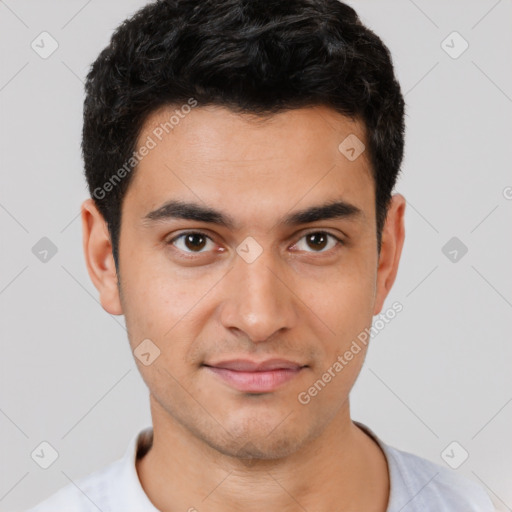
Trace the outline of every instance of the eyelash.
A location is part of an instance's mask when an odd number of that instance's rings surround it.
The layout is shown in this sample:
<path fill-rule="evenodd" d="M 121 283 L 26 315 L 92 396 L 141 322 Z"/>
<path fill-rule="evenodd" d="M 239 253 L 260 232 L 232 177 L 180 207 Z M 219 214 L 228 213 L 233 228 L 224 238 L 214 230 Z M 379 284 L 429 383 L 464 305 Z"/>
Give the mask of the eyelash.
<path fill-rule="evenodd" d="M 327 254 L 334 250 L 338 249 L 346 243 L 341 239 L 335 235 L 326 231 L 318 230 L 306 233 L 300 237 L 298 241 L 293 245 L 296 245 L 299 241 L 308 236 L 314 234 L 324 234 L 330 237 L 336 241 L 336 246 L 327 251 L 305 251 L 312 254 Z M 189 232 L 184 232 L 174 237 L 166 242 L 167 245 L 174 246 L 174 242 L 188 235 L 192 234 L 196 234 L 201 235 L 213 242 L 215 241 L 209 236 L 207 234 L 200 231 L 187 231 Z M 182 254 L 184 254 L 186 258 L 195 258 L 209 251 L 201 252 L 187 252 L 180 249 L 173 247 Z"/>

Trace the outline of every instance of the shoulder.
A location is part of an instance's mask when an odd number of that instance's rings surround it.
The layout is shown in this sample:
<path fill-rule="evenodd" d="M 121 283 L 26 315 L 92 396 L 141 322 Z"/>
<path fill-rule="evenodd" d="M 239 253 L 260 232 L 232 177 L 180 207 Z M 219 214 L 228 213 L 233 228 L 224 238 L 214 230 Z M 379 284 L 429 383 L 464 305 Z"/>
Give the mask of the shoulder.
<path fill-rule="evenodd" d="M 157 512 L 144 492 L 137 475 L 136 460 L 147 452 L 152 442 L 152 426 L 143 429 L 133 436 L 123 456 L 86 476 L 71 482 L 26 512 L 99 512 L 112 512 L 116 511 L 129 512 L 140 512 L 144 511 Z"/>
<path fill-rule="evenodd" d="M 436 512 L 453 512 L 461 510 L 468 512 L 494 512 L 495 509 L 488 495 L 479 484 L 449 469 L 416 455 L 385 445 L 384 448 L 390 469 L 392 482 L 392 498 L 397 511 L 409 503 L 407 510 L 436 510 Z M 395 508 L 390 508 L 389 512 L 394 512 Z"/>
<path fill-rule="evenodd" d="M 423 512 L 432 510 L 438 512 L 495 512 L 495 508 L 485 490 L 476 482 L 467 478 L 452 470 L 416 455 L 400 450 L 385 443 L 367 426 L 360 422 L 353 422 L 370 436 L 380 447 L 386 457 L 389 471 L 390 483 L 390 492 L 388 508 L 386 512 Z"/>
<path fill-rule="evenodd" d="M 122 458 L 98 470 L 93 472 L 86 476 L 69 483 L 41 502 L 25 512 L 97 512 L 100 510 L 107 512 L 111 509 L 110 507 L 109 498 L 112 494 L 112 488 L 120 478 L 122 470 Z"/>

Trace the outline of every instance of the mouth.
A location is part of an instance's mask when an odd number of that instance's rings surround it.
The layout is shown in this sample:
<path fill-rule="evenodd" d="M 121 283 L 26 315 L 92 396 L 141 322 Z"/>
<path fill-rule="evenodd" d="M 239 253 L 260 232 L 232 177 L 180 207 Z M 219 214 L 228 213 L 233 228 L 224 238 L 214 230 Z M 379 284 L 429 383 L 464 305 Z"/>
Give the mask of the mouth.
<path fill-rule="evenodd" d="M 236 360 L 224 361 L 212 364 L 203 364 L 204 367 L 230 386 L 242 392 L 257 393 L 264 393 L 273 391 L 281 387 L 286 383 L 290 381 L 303 371 L 308 366 L 291 361 L 280 359 L 273 359 L 259 362 L 237 359 Z"/>

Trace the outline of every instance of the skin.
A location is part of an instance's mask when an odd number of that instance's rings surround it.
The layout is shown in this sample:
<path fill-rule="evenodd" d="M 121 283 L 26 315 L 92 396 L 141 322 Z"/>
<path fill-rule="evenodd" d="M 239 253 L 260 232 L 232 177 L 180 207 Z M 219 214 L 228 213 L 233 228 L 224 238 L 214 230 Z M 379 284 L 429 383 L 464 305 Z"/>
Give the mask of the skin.
<path fill-rule="evenodd" d="M 366 352 L 364 348 L 305 406 L 298 401 L 298 394 L 308 389 L 349 347 L 358 334 L 371 326 L 373 315 L 379 314 L 395 279 L 404 240 L 405 198 L 394 194 L 383 232 L 380 256 L 377 251 L 374 185 L 366 152 L 351 162 L 337 148 L 351 132 L 366 141 L 363 124 L 321 106 L 294 110 L 264 118 L 236 114 L 222 107 L 196 107 L 140 162 L 123 202 L 119 258 L 120 290 L 106 224 L 90 198 L 82 204 L 83 241 L 88 272 L 99 293 L 102 307 L 112 315 L 124 314 L 132 350 L 149 337 L 161 353 L 149 367 L 134 359 L 149 389 L 154 436 L 152 449 L 137 464 L 137 473 L 147 495 L 159 510 L 245 511 L 386 511 L 389 495 L 389 479 L 386 459 L 377 444 L 350 420 L 349 394 L 362 367 Z M 259 360 L 277 357 L 292 360 L 308 366 L 275 391 L 255 394 L 235 390 L 202 364 L 236 358 Z M 230 215 L 239 225 L 234 229 L 193 220 L 170 219 L 148 225 L 142 217 L 171 199 L 193 201 Z M 281 224 L 282 216 L 332 199 L 349 201 L 364 212 L 360 217 L 324 220 L 292 227 Z M 175 107 L 164 107 L 148 117 L 138 140 L 143 142 L 156 126 L 170 118 Z M 235 250 L 249 236 L 256 240 L 264 252 L 250 265 Z M 345 241 L 340 246 L 330 236 L 322 248 L 308 242 L 306 234 L 326 232 Z M 202 233 L 211 238 L 190 244 L 170 240 L 187 230 Z"/>

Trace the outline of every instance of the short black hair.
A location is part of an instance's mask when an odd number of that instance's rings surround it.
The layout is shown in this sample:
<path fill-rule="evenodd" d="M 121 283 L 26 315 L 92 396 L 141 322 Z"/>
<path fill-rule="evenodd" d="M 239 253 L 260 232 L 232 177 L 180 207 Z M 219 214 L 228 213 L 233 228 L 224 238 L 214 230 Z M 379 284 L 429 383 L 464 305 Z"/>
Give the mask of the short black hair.
<path fill-rule="evenodd" d="M 136 160 L 133 156 L 142 127 L 148 116 L 160 107 L 191 104 L 191 99 L 199 106 L 214 105 L 226 107 L 235 112 L 265 116 L 301 107 L 326 106 L 353 119 L 362 120 L 365 129 L 367 149 L 375 186 L 377 246 L 380 254 L 382 230 L 402 160 L 404 145 L 404 100 L 396 78 L 389 50 L 378 36 L 363 25 L 353 8 L 337 0 L 158 0 L 146 5 L 116 28 L 109 43 L 91 66 L 86 79 L 82 141 L 82 152 L 89 191 L 108 226 L 117 270 L 122 201 L 136 168 Z"/>

